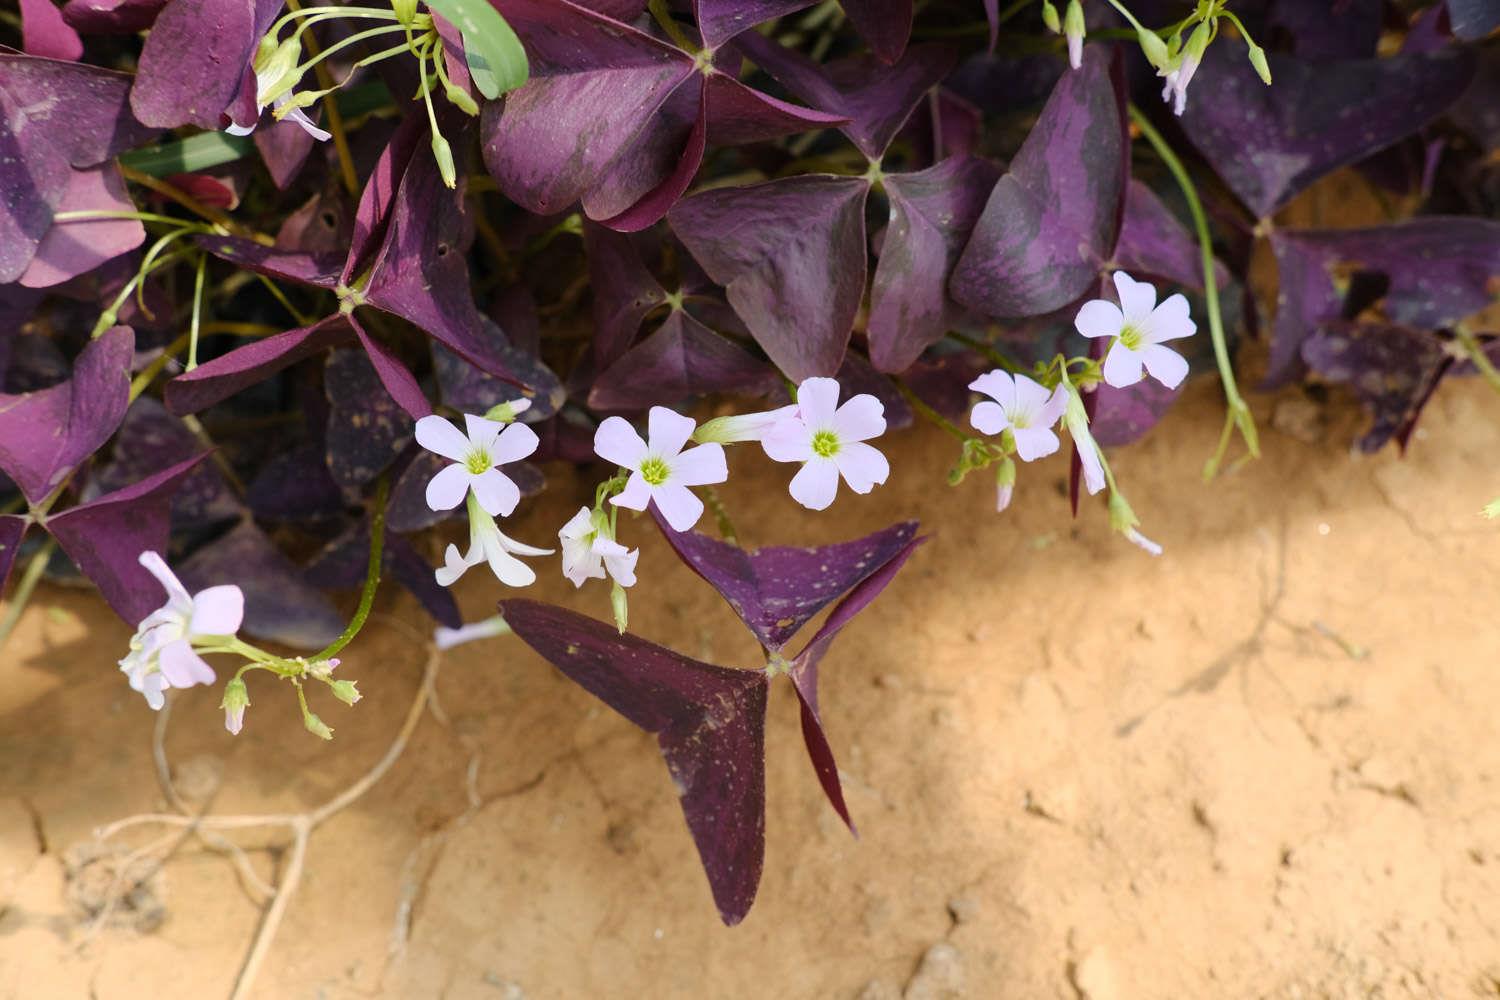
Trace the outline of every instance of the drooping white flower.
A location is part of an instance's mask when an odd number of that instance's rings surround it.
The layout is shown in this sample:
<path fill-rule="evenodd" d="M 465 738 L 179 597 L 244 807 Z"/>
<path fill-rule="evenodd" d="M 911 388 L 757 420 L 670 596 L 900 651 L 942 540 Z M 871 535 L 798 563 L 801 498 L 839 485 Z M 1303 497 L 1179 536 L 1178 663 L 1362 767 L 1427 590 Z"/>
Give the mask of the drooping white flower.
<path fill-rule="evenodd" d="M 498 580 L 511 587 L 525 587 L 536 581 L 536 573 L 516 555 L 539 556 L 552 554 L 553 550 L 533 547 L 506 536 L 499 528 L 493 516 L 482 508 L 472 493 L 467 501 L 470 526 L 470 545 L 467 552 L 461 553 L 456 545 L 450 543 L 445 550 L 445 565 L 434 572 L 438 585 L 449 587 L 470 568 L 486 561 Z"/>
<path fill-rule="evenodd" d="M 624 587 L 634 586 L 636 580 L 634 569 L 639 557 L 639 550 L 628 550 L 610 536 L 608 519 L 602 512 L 596 513 L 587 507 L 582 507 L 559 531 L 562 554 L 562 566 L 564 575 L 580 588 L 587 579 L 603 579 L 607 576 Z"/>
<path fill-rule="evenodd" d="M 1016 453 L 1022 461 L 1032 461 L 1054 453 L 1060 446 L 1060 441 L 1053 428 L 1062 416 L 1067 404 L 1067 392 L 1060 386 L 1050 391 L 1024 374 L 1012 376 L 1003 370 L 995 369 L 978 377 L 969 385 L 970 389 L 987 395 L 992 399 L 976 403 L 970 415 L 970 424 L 985 434 L 996 435 L 1009 431 L 1015 441 Z"/>
<path fill-rule="evenodd" d="M 447 650 L 461 644 L 508 634 L 512 631 L 501 615 L 495 615 L 478 622 L 467 624 L 455 629 L 440 626 L 434 631 L 434 644 L 441 650 Z"/>
<path fill-rule="evenodd" d="M 648 413 L 648 441 L 644 441 L 624 417 L 612 416 L 602 422 L 595 434 L 595 451 L 601 458 L 631 471 L 624 490 L 610 498 L 613 504 L 642 512 L 653 502 L 674 531 L 686 531 L 694 526 L 702 514 L 705 505 L 688 487 L 721 483 L 727 480 L 728 472 L 722 445 L 714 442 L 683 450 L 696 428 L 696 422 L 665 407 L 653 406 Z"/>
<path fill-rule="evenodd" d="M 164 689 L 214 683 L 215 673 L 193 648 L 193 638 L 232 636 L 243 621 L 244 596 L 238 585 L 218 585 L 190 595 L 158 553 L 146 551 L 140 554 L 139 561 L 161 584 L 167 595 L 167 602 L 143 620 L 130 642 L 130 652 L 119 661 L 119 667 L 127 676 L 132 689 L 142 694 L 152 709 L 159 710 L 165 703 Z"/>
<path fill-rule="evenodd" d="M 280 43 L 272 36 L 266 36 L 261 42 L 252 63 L 256 84 L 256 120 L 243 125 L 233 121 L 224 131 L 230 135 L 243 136 L 251 134 L 258 125 L 259 115 L 269 106 L 276 117 L 290 119 L 316 140 L 322 142 L 331 138 L 331 133 L 321 129 L 302 111 L 301 104 L 285 111 L 280 110 L 292 99 L 292 90 L 303 74 L 297 71 L 302 51 L 296 36 Z"/>
<path fill-rule="evenodd" d="M 871 394 L 859 394 L 839 405 L 840 384 L 833 378 L 815 377 L 804 380 L 798 389 L 795 412 L 785 414 L 766 430 L 760 441 L 767 455 L 775 461 L 804 463 L 790 483 L 790 493 L 801 505 L 814 510 L 825 510 L 835 499 L 841 477 L 855 493 L 866 494 L 889 477 L 889 465 L 883 454 L 864 442 L 882 435 L 886 428 L 882 402 Z"/>
<path fill-rule="evenodd" d="M 1178 292 L 1157 306 L 1155 288 L 1148 283 L 1136 281 L 1123 271 L 1116 271 L 1112 277 L 1120 299 L 1119 306 L 1102 298 L 1084 303 L 1075 319 L 1076 330 L 1088 338 L 1113 338 L 1101 368 L 1105 383 L 1118 388 L 1134 385 L 1143 378 L 1143 369 L 1168 388 L 1176 388 L 1188 374 L 1188 364 L 1179 354 L 1162 344 L 1166 341 L 1191 336 L 1196 330 L 1186 298 Z"/>
<path fill-rule="evenodd" d="M 459 505 L 471 489 L 484 511 L 494 516 L 510 516 L 519 502 L 520 491 L 516 484 L 496 467 L 528 457 L 536 450 L 539 440 L 535 432 L 523 423 L 504 424 L 479 416 L 465 414 L 466 436 L 444 418 L 434 415 L 425 416 L 416 422 L 416 440 L 422 447 L 454 462 L 433 476 L 426 489 L 426 502 L 434 511 L 451 510 Z"/>
<path fill-rule="evenodd" d="M 1063 423 L 1073 441 L 1079 455 L 1085 488 L 1091 496 L 1100 492 L 1107 484 L 1099 447 L 1089 429 L 1088 416 L 1081 399 L 1075 391 L 1068 391 Z"/>
<path fill-rule="evenodd" d="M 796 405 L 792 404 L 773 410 L 720 417 L 707 421 L 696 429 L 692 437 L 695 442 L 702 443 L 716 442 L 726 444 L 761 440 L 768 429 L 780 420 L 796 412 Z"/>

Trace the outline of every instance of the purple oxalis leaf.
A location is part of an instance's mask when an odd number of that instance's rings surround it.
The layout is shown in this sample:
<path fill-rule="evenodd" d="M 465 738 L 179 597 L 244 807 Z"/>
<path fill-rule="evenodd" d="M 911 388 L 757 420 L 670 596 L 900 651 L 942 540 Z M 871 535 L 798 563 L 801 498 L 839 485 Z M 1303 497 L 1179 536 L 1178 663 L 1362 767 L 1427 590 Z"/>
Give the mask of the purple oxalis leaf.
<path fill-rule="evenodd" d="M 0 515 L 0 594 L 4 593 L 10 573 L 20 549 L 21 543 L 30 522 L 26 517 L 19 515 Z"/>
<path fill-rule="evenodd" d="M 259 42 L 283 6 L 280 0 L 170 0 L 154 21 L 140 55 L 138 73 L 129 98 L 136 117 L 143 123 L 164 129 L 191 124 L 209 130 L 218 130 L 222 116 L 240 91 Z"/>
<path fill-rule="evenodd" d="M 840 0 L 849 19 L 879 59 L 886 64 L 894 63 L 902 56 L 911 32 L 913 17 L 913 0 Z"/>
<path fill-rule="evenodd" d="M 1133 178 L 1128 185 L 1124 217 L 1114 255 L 1115 265 L 1141 280 L 1150 275 L 1200 292 L 1203 288 L 1203 269 L 1199 244 L 1150 188 Z M 1221 289 L 1230 281 L 1228 270 L 1216 261 L 1215 269 L 1217 283 Z"/>
<path fill-rule="evenodd" d="M 128 624 L 135 625 L 165 602 L 165 595 L 155 578 L 137 561 L 140 553 L 147 550 L 165 554 L 168 544 L 171 497 L 185 476 L 209 454 L 205 451 L 113 493 L 47 517 L 44 527 L 53 535 L 64 552 L 99 589 L 106 601 Z"/>
<path fill-rule="evenodd" d="M 924 349 L 941 339 L 959 317 L 961 310 L 948 296 L 948 280 L 999 175 L 999 169 L 984 159 L 955 156 L 919 173 L 891 175 L 885 179 L 885 189 L 890 205 L 890 220 L 872 284 L 870 314 L 867 330 L 871 361 L 881 371 L 902 372 L 912 364 Z"/>
<path fill-rule="evenodd" d="M 618 359 L 612 366 L 597 377 L 589 393 L 589 406 L 601 410 L 644 410 L 657 403 L 673 402 L 714 392 L 761 394 L 780 386 L 778 375 L 765 362 L 708 328 L 681 309 L 673 309 L 658 330 Z"/>
<path fill-rule="evenodd" d="M 726 42 L 758 24 L 805 9 L 817 0 L 693 0 L 692 6 L 703 44 L 710 49 L 716 49 Z"/>
<path fill-rule="evenodd" d="M 729 301 L 771 360 L 790 378 L 798 382 L 810 376 L 835 374 L 841 363 L 864 290 L 866 267 L 863 209 L 869 185 L 861 178 L 807 175 L 742 187 L 713 189 L 683 200 L 670 212 L 671 227 L 711 278 L 725 287 Z"/>
<path fill-rule="evenodd" d="M 573 612 L 527 600 L 501 601 L 500 612 L 517 636 L 566 675 L 637 726 L 657 736 L 723 922 L 731 926 L 743 919 L 753 902 L 762 870 L 764 850 L 764 727 L 768 682 L 765 672 L 728 669 L 697 661 Z"/>
<path fill-rule="evenodd" d="M 299 124 L 290 120 L 273 120 L 256 129 L 252 139 L 273 182 L 279 190 L 286 190 L 293 182 L 316 144 L 314 137 Z"/>
<path fill-rule="evenodd" d="M 199 549 L 178 568 L 183 582 L 191 591 L 217 584 L 233 583 L 241 587 L 245 598 L 244 631 L 255 638 L 281 643 L 300 649 L 318 649 L 332 641 L 343 629 L 343 620 L 324 595 L 306 581 L 301 570 L 248 518 L 213 542 Z"/>
<path fill-rule="evenodd" d="M 36 246 L 33 257 L 19 281 L 23 286 L 40 288 L 53 286 L 93 270 L 105 262 L 138 247 L 145 240 L 145 230 L 138 220 L 127 218 L 102 218 L 51 225 Z M 118 168 L 111 164 L 69 172 L 66 187 L 55 209 L 61 211 L 135 212 Z"/>
<path fill-rule="evenodd" d="M 24 395 L 0 395 L 0 468 L 14 481 L 31 504 L 39 503 L 110 438 L 124 417 L 129 400 L 130 368 L 134 347 L 134 333 L 127 327 L 117 326 L 87 344 L 76 361 L 71 380 Z"/>
<path fill-rule="evenodd" d="M 234 237 L 202 236 L 195 238 L 198 245 L 214 255 L 239 267 L 272 277 L 332 291 L 339 285 L 344 258 L 340 255 L 277 247 L 268 247 L 251 240 Z"/>
<path fill-rule="evenodd" d="M 343 315 L 333 315 L 312 325 L 257 340 L 208 361 L 168 382 L 164 392 L 164 401 L 169 411 L 179 416 L 198 412 L 266 379 L 298 362 L 353 339 L 353 331 Z"/>
<path fill-rule="evenodd" d="M 512 345 L 507 335 L 489 318 L 480 314 L 479 319 L 481 331 L 480 338 L 487 352 L 498 358 L 530 388 L 526 393 L 518 390 L 513 382 L 494 377 L 476 368 L 440 344 L 432 344 L 432 356 L 443 400 L 449 406 L 464 412 L 483 414 L 491 407 L 523 397 L 530 399 L 532 406 L 521 415 L 526 422 L 543 420 L 557 412 L 566 398 L 566 391 L 557 377 L 535 354 Z"/>
<path fill-rule="evenodd" d="M 1108 447 L 1122 446 L 1138 440 L 1160 420 L 1180 396 L 1185 382 L 1174 388 L 1168 388 L 1153 379 L 1145 379 L 1126 388 L 1117 388 L 1101 382 L 1093 394 L 1095 409 L 1090 422 L 1091 432 L 1100 445 Z"/>
<path fill-rule="evenodd" d="M 69 0 L 62 9 L 63 19 L 76 30 L 85 34 L 133 34 L 150 27 L 168 0 Z"/>
<path fill-rule="evenodd" d="M 1275 83 L 1266 87 L 1242 53 L 1227 46 L 1210 46 L 1198 72 L 1198 79 L 1211 81 L 1215 92 L 1210 100 L 1190 101 L 1181 121 L 1183 131 L 1245 205 L 1258 217 L 1268 216 L 1317 179 L 1339 167 L 1356 162 L 1415 131 L 1460 99 L 1474 73 L 1473 54 L 1457 48 L 1429 54 L 1405 53 L 1388 58 L 1312 64 L 1271 52 L 1267 58 Z"/>
<path fill-rule="evenodd" d="M 1121 64 L 1102 46 L 1085 46 L 1082 68 L 1065 74 L 1054 89 L 1037 122 L 1005 174 L 995 186 L 953 274 L 949 287 L 957 301 L 978 314 L 995 317 L 1024 317 L 1050 312 L 1072 301 L 1097 280 L 1100 269 L 1113 252 L 1121 220 L 1128 168 Z"/>
<path fill-rule="evenodd" d="M 1329 381 L 1346 383 L 1372 414 L 1372 427 L 1356 442 L 1361 451 L 1372 454 L 1393 438 L 1404 449 L 1421 411 L 1454 360 L 1439 337 L 1428 332 L 1390 324 L 1340 323 L 1328 325 L 1301 344 L 1302 358 L 1312 370 Z"/>
<path fill-rule="evenodd" d="M 108 464 L 97 469 L 89 487 L 111 492 L 139 481 L 171 464 L 175 456 L 192 453 L 202 447 L 198 439 L 182 421 L 167 412 L 160 402 L 149 396 L 142 396 L 130 404 L 115 440 Z M 217 465 L 209 461 L 189 471 L 174 488 L 171 498 L 171 524 L 174 529 L 196 529 L 233 519 L 241 513 L 242 508 Z"/>
<path fill-rule="evenodd" d="M 324 365 L 324 388 L 330 405 L 325 440 L 327 466 L 334 480 L 345 490 L 357 490 L 380 474 L 413 439 L 412 419 L 381 388 L 381 379 L 363 351 L 344 349 L 331 352 Z"/>
<path fill-rule="evenodd" d="M 20 0 L 19 4 L 22 23 L 23 50 L 28 54 L 61 60 L 76 61 L 81 57 L 83 50 L 82 42 L 74 28 L 67 23 L 58 8 L 53 5 L 52 0 Z"/>
<path fill-rule="evenodd" d="M 836 376 L 843 389 L 843 398 L 847 399 L 859 394 L 873 395 L 882 405 L 888 430 L 899 430 L 911 426 L 914 416 L 912 409 L 890 378 L 878 371 L 858 352 L 849 352 Z M 790 402 L 789 395 L 778 394 L 785 402 Z"/>
<path fill-rule="evenodd" d="M 1479 41 L 1500 26 L 1500 3 L 1495 0 L 1445 0 L 1454 36 L 1467 41 Z"/>
<path fill-rule="evenodd" d="M 323 448 L 314 442 L 306 442 L 289 450 L 279 451 L 272 455 L 246 490 L 246 502 L 256 517 L 276 521 L 323 521 L 339 516 L 345 508 L 344 494 L 327 469 Z"/>
<path fill-rule="evenodd" d="M 607 366 L 630 348 L 647 314 L 667 301 L 667 292 L 647 268 L 632 237 L 590 222 L 584 222 L 583 233 L 593 297 L 593 317 L 595 328 L 593 350 L 595 363 L 602 367 Z"/>

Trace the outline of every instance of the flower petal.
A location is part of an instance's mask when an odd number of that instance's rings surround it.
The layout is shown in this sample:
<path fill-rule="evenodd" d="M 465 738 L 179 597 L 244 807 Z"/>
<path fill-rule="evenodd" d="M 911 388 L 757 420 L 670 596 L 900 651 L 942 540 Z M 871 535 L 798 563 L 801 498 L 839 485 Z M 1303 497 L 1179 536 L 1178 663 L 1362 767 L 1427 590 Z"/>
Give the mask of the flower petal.
<path fill-rule="evenodd" d="M 1081 442 L 1075 441 L 1080 459 L 1086 491 L 1091 495 L 1095 495 L 1105 487 L 1106 481 L 1096 442 L 1091 437 Z"/>
<path fill-rule="evenodd" d="M 467 413 L 463 415 L 470 450 L 481 449 L 493 455 L 495 441 L 507 426 L 497 421 L 490 420 L 482 416 Z"/>
<path fill-rule="evenodd" d="M 473 565 L 477 563 L 477 558 L 472 560 L 466 556 L 461 556 L 456 545 L 450 543 L 445 551 L 445 562 L 444 566 L 435 570 L 435 579 L 440 586 L 449 587 L 455 582 Z"/>
<path fill-rule="evenodd" d="M 1103 380 L 1112 387 L 1125 388 L 1138 382 L 1143 378 L 1141 354 L 1124 346 L 1123 342 L 1116 341 L 1110 348 L 1102 367 Z"/>
<path fill-rule="evenodd" d="M 887 431 L 883 404 L 872 394 L 860 394 L 851 398 L 838 408 L 833 417 L 833 427 L 842 442 L 859 442 L 879 437 Z"/>
<path fill-rule="evenodd" d="M 214 671 L 192 648 L 186 639 L 179 639 L 164 646 L 160 652 L 159 663 L 164 686 L 175 688 L 185 688 L 198 684 L 212 684 L 216 678 Z"/>
<path fill-rule="evenodd" d="M 886 457 L 878 450 L 867 444 L 853 442 L 841 446 L 834 458 L 834 462 L 843 478 L 853 491 L 860 494 L 867 494 L 876 485 L 884 483 L 888 479 L 890 469 Z"/>
<path fill-rule="evenodd" d="M 445 418 L 435 415 L 429 415 L 419 419 L 415 426 L 415 434 L 418 444 L 426 449 L 452 461 L 461 463 L 465 461 L 471 447 L 469 439 Z"/>
<path fill-rule="evenodd" d="M 484 552 L 489 565 L 496 578 L 505 585 L 518 588 L 528 586 L 535 582 L 536 574 L 532 568 L 506 551 L 503 546 L 497 543 L 485 545 Z"/>
<path fill-rule="evenodd" d="M 1079 333 L 1089 338 L 1113 337 L 1119 334 L 1124 324 L 1124 316 L 1118 306 L 1106 300 L 1096 299 L 1084 304 L 1075 318 L 1074 324 Z"/>
<path fill-rule="evenodd" d="M 647 450 L 646 444 L 628 421 L 618 415 L 605 418 L 596 431 L 594 445 L 595 453 L 606 461 L 628 469 L 634 469 L 638 467 Z"/>
<path fill-rule="evenodd" d="M 192 597 L 193 610 L 188 625 L 188 632 L 192 635 L 231 635 L 238 631 L 243 621 L 244 597 L 240 587 L 233 585 L 220 585 L 204 589 Z"/>
<path fill-rule="evenodd" d="M 164 707 L 165 702 L 163 677 L 160 672 L 154 672 L 139 679 L 139 684 L 133 676 L 131 684 L 132 688 L 140 692 L 145 698 L 149 707 L 154 710 L 159 711 Z"/>
<path fill-rule="evenodd" d="M 648 413 L 648 430 L 649 452 L 669 462 L 680 453 L 696 428 L 696 422 L 666 407 L 653 406 Z"/>
<path fill-rule="evenodd" d="M 331 137 L 331 133 L 320 128 L 315 124 L 311 120 L 301 108 L 295 108 L 284 116 L 295 122 L 310 136 L 320 142 L 327 142 Z"/>
<path fill-rule="evenodd" d="M 453 510 L 464 500 L 473 477 L 463 464 L 453 464 L 443 468 L 430 480 L 426 488 L 425 497 L 429 508 L 435 511 Z"/>
<path fill-rule="evenodd" d="M 979 376 L 969 384 L 969 389 L 989 396 L 1004 409 L 1012 409 L 1016 401 L 1015 381 L 1009 373 L 1001 369 L 994 369 Z"/>
<path fill-rule="evenodd" d="M 1060 384 L 1039 410 L 1033 427 L 1045 427 L 1050 428 L 1056 425 L 1063 415 L 1067 406 L 1067 393 Z"/>
<path fill-rule="evenodd" d="M 185 613 L 191 605 L 191 597 L 162 557 L 154 551 L 142 551 L 137 561 L 160 582 L 168 596 L 168 605 L 174 605 Z"/>
<path fill-rule="evenodd" d="M 561 542 L 562 550 L 562 572 L 576 587 L 580 587 L 588 578 L 604 578 L 605 574 L 602 558 L 594 551 L 593 546 L 589 540 L 564 538 Z"/>
<path fill-rule="evenodd" d="M 836 379 L 825 377 L 813 377 L 803 380 L 797 391 L 797 404 L 800 417 L 809 428 L 820 429 L 831 426 L 838 403 L 840 387 Z"/>
<path fill-rule="evenodd" d="M 669 482 L 684 486 L 695 486 L 727 482 L 728 472 L 723 446 L 717 443 L 708 443 L 691 448 L 670 460 L 671 472 Z"/>
<path fill-rule="evenodd" d="M 520 490 L 514 482 L 497 469 L 492 468 L 477 476 L 471 477 L 470 484 L 481 507 L 486 513 L 497 517 L 508 516 L 513 513 L 520 499 Z"/>
<path fill-rule="evenodd" d="M 704 503 L 684 486 L 672 483 L 668 483 L 654 490 L 652 498 L 657 508 L 674 531 L 680 532 L 689 530 L 697 523 L 704 509 Z"/>
<path fill-rule="evenodd" d="M 1050 399 L 1052 392 L 1038 382 L 1025 375 L 1017 375 L 1015 379 L 1016 397 L 1016 405 L 1018 409 L 1022 408 L 1035 419 L 1039 417 L 1043 408 Z"/>
<path fill-rule="evenodd" d="M 1116 271 L 1113 276 L 1114 283 L 1120 299 L 1120 306 L 1125 322 L 1132 325 L 1143 326 L 1148 320 L 1156 304 L 1156 290 L 1150 283 L 1137 281 L 1123 271 Z"/>
<path fill-rule="evenodd" d="M 554 550 L 532 546 L 503 534 L 496 525 L 491 534 L 507 552 L 530 556 L 545 556 L 553 554 Z"/>
<path fill-rule="evenodd" d="M 604 563 L 611 578 L 623 587 L 630 587 L 635 585 L 636 581 L 635 569 L 639 556 L 639 550 L 631 550 L 622 555 L 604 557 Z"/>
<path fill-rule="evenodd" d="M 992 435 L 998 435 L 1011 425 L 1002 404 L 988 400 L 983 400 L 975 405 L 970 415 L 970 424 L 982 433 Z"/>
<path fill-rule="evenodd" d="M 1145 330 L 1145 337 L 1148 342 L 1155 343 L 1191 336 L 1196 332 L 1196 324 L 1191 320 L 1188 300 L 1180 293 L 1176 293 L 1166 300 L 1152 312 Z"/>
<path fill-rule="evenodd" d="M 589 507 L 580 507 L 579 511 L 559 530 L 559 537 L 564 540 L 583 539 L 593 534 L 592 513 Z"/>
<path fill-rule="evenodd" d="M 1060 440 L 1055 432 L 1048 427 L 1033 427 L 1025 429 L 1014 430 L 1013 434 L 1016 444 L 1016 454 L 1023 461 L 1032 461 L 1055 453 L 1060 447 Z"/>
<path fill-rule="evenodd" d="M 839 479 L 839 469 L 833 460 L 824 458 L 814 458 L 804 464 L 791 481 L 789 491 L 794 499 L 808 509 L 823 510 L 830 506 L 836 496 Z"/>
<path fill-rule="evenodd" d="M 497 466 L 521 460 L 533 454 L 539 445 L 539 438 L 535 431 L 525 424 L 512 423 L 503 427 L 490 452 Z"/>
<path fill-rule="evenodd" d="M 653 489 L 638 472 L 631 474 L 623 490 L 610 498 L 611 503 L 629 509 L 640 511 L 645 511 L 653 494 Z"/>
<path fill-rule="evenodd" d="M 811 442 L 811 434 L 807 426 L 799 416 L 780 421 L 767 430 L 761 440 L 762 448 L 770 459 L 780 462 L 803 462 L 813 457 Z"/>
<path fill-rule="evenodd" d="M 1140 352 L 1141 359 L 1147 371 L 1158 381 L 1168 388 L 1175 388 L 1182 383 L 1189 371 L 1189 366 L 1185 359 L 1170 348 L 1160 345 L 1149 345 Z"/>

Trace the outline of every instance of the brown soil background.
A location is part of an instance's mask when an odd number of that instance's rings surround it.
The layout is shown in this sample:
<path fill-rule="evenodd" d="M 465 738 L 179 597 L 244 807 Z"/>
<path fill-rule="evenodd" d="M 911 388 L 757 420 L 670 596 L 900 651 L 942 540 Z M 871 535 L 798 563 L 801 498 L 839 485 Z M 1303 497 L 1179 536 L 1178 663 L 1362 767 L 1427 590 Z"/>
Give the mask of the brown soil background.
<path fill-rule="evenodd" d="M 832 542 L 915 516 L 933 538 L 824 662 L 823 709 L 861 837 L 853 840 L 824 801 L 801 745 L 794 697 L 783 681 L 773 690 L 768 735 L 767 866 L 755 908 L 739 928 L 720 926 L 654 739 L 632 728 L 510 637 L 448 653 L 435 686 L 442 712 L 425 713 L 404 755 L 369 794 L 319 828 L 254 995 L 299 998 L 801 997 L 1194 998 L 1493 997 L 1500 993 L 1500 746 L 1495 736 L 1500 530 L 1475 512 L 1500 491 L 1500 399 L 1475 380 L 1440 389 L 1408 455 L 1349 456 L 1362 416 L 1341 396 L 1325 408 L 1295 392 L 1254 399 L 1266 454 L 1207 486 L 1198 478 L 1223 412 L 1213 379 L 1199 379 L 1160 428 L 1115 458 L 1123 486 L 1166 555 L 1154 560 L 1109 534 L 1101 504 L 1068 520 L 1060 456 L 1024 471 L 1013 509 L 996 516 L 990 483 L 943 486 L 953 444 L 931 428 L 891 437 L 892 481 L 868 501 L 845 495 L 823 516 L 800 511 L 785 493 L 786 470 L 741 453 L 725 496 L 749 544 Z M 262 914 L 226 858 L 189 839 L 142 886 L 96 917 L 126 850 L 172 846 L 172 831 L 140 827 L 99 846 L 94 828 L 130 814 L 165 809 L 152 758 L 154 717 L 114 669 L 129 634 L 90 594 L 43 587 L 0 663 L 0 997 L 210 997 L 227 995 Z M 318 806 L 380 758 L 412 701 L 425 655 L 404 624 L 422 621 L 409 600 L 388 596 L 341 668 L 367 695 L 355 709 L 317 701 L 338 739 L 326 745 L 302 732 L 291 692 L 260 682 L 241 737 L 223 732 L 216 693 L 196 688 L 177 697 L 164 749 L 189 807 L 221 814 L 298 811 Z M 624 528 L 643 551 L 631 625 L 641 635 L 716 662 L 755 666 L 755 645 L 721 600 L 677 561 L 645 519 Z M 569 469 L 553 469 L 554 489 L 516 518 L 517 536 L 548 539 L 593 487 Z M 532 596 L 608 616 L 604 588 L 573 592 L 550 562 Z M 286 862 L 284 829 L 235 832 L 263 880 Z M 458 589 L 466 617 L 485 616 L 501 589 L 477 570 Z"/>

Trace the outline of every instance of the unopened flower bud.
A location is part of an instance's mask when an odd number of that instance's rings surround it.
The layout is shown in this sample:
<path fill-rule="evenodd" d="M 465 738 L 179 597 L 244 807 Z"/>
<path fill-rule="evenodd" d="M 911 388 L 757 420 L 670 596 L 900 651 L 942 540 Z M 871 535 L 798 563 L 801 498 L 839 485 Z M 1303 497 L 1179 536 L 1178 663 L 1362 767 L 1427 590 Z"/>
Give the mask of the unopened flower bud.
<path fill-rule="evenodd" d="M 399 24 L 410 26 L 415 18 L 417 11 L 417 0 L 391 0 L 391 6 Z"/>
<path fill-rule="evenodd" d="M 329 727 L 315 714 L 309 711 L 304 714 L 304 725 L 309 732 L 325 740 L 333 740 L 333 730 Z"/>
<path fill-rule="evenodd" d="M 1137 31 L 1138 42 L 1144 55 L 1154 68 L 1163 72 L 1168 71 L 1172 60 L 1167 44 L 1158 36 L 1147 29 L 1142 28 Z"/>
<path fill-rule="evenodd" d="M 1248 53 L 1250 62 L 1264 83 L 1269 86 L 1272 82 L 1272 78 L 1264 49 L 1253 43 L 1249 43 Z"/>
<path fill-rule="evenodd" d="M 486 419 L 502 423 L 513 423 L 519 414 L 530 408 L 531 400 L 524 398 L 503 402 L 492 407 L 484 414 Z"/>
<path fill-rule="evenodd" d="M 626 589 L 617 580 L 613 585 L 611 591 L 611 602 L 614 619 L 619 633 L 624 635 L 628 626 L 628 598 Z"/>
<path fill-rule="evenodd" d="M 444 184 L 451 189 L 456 188 L 456 170 L 450 145 L 442 135 L 434 132 L 431 143 L 434 157 L 438 165 Z"/>
<path fill-rule="evenodd" d="M 1073 69 L 1080 69 L 1081 63 L 1083 42 L 1086 30 L 1081 3 L 1077 0 L 1069 0 L 1063 23 L 1063 33 L 1066 37 L 1070 64 Z"/>
<path fill-rule="evenodd" d="M 231 734 L 238 735 L 242 728 L 245 709 L 250 705 L 247 688 L 241 677 L 234 677 L 226 685 L 220 707 L 225 711 L 225 727 Z"/>
<path fill-rule="evenodd" d="M 470 116 L 478 116 L 480 112 L 479 106 L 469 94 L 460 86 L 450 81 L 445 85 L 445 94 L 449 102 Z"/>
<path fill-rule="evenodd" d="M 1010 505 L 1017 476 L 1017 470 L 1014 460 L 1008 456 L 997 466 L 996 473 L 997 495 L 997 512 L 1002 512 Z"/>
<path fill-rule="evenodd" d="M 1056 8 L 1050 0 L 1044 0 L 1042 8 L 1042 19 L 1047 29 L 1055 34 L 1061 33 L 1061 22 Z"/>
<path fill-rule="evenodd" d="M 357 691 L 356 682 L 349 680 L 340 680 L 332 682 L 329 686 L 333 695 L 346 704 L 351 706 L 361 699 L 361 694 Z"/>

